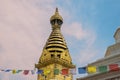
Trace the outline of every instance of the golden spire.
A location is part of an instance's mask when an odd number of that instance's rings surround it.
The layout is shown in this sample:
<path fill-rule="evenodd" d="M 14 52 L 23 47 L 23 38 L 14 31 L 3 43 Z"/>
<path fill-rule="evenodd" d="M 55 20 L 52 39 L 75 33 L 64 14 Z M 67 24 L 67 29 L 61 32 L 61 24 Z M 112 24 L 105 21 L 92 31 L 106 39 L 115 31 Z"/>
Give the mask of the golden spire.
<path fill-rule="evenodd" d="M 52 17 L 51 15 L 50 21 L 57 19 L 61 20 L 63 23 L 63 17 L 62 19 L 61 15 L 59 15 L 58 7 L 57 9 L 56 7 L 55 13 Z"/>
<path fill-rule="evenodd" d="M 61 31 L 60 28 L 63 22 L 63 18 L 59 15 L 58 9 L 57 7 L 55 13 L 50 19 L 50 20 L 52 27 L 52 31 L 43 49 L 43 51 L 39 61 L 39 64 L 36 65 L 37 69 L 38 68 L 44 67 L 51 64 L 57 63 L 61 65 L 66 67 L 71 68 L 76 67 L 72 64 L 72 60 L 70 55 L 69 52 L 67 45 L 62 34 L 61 35 Z"/>
<path fill-rule="evenodd" d="M 50 70 L 50 73 L 47 75 L 43 76 L 40 74 L 38 74 L 38 79 L 36 80 L 42 80 L 46 79 L 47 80 L 57 79 L 64 80 L 64 78 L 65 80 L 64 75 L 55 75 L 54 72 L 55 68 L 60 69 L 58 70 L 62 70 L 64 68 L 69 68 L 67 69 L 74 68 L 75 68 L 75 66 L 72 62 L 72 61 L 67 45 L 62 34 L 60 29 L 63 22 L 63 18 L 59 15 L 58 8 L 56 8 L 55 13 L 50 19 L 50 22 L 52 27 L 52 31 L 44 47 L 40 58 L 38 64 L 35 64 L 35 67 L 41 70 L 42 68 L 42 70 L 46 70 L 46 69 Z M 68 74 L 68 78 L 67 76 L 66 80 L 72 80 L 72 74 Z"/>

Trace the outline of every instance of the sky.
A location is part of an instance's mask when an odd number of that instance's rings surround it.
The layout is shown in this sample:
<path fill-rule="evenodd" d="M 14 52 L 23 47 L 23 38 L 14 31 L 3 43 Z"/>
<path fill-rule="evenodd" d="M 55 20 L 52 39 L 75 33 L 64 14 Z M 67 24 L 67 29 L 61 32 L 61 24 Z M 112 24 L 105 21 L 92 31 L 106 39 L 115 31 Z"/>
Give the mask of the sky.
<path fill-rule="evenodd" d="M 72 58 L 72 62 L 76 65 L 77 68 L 82 66 L 86 66 L 88 64 L 104 57 L 106 51 L 108 46 L 115 44 L 115 41 L 113 36 L 115 32 L 120 26 L 120 0 L 0 0 L 0 69 L 34 69 L 34 65 L 39 62 L 39 58 L 42 52 L 42 50 L 49 36 L 51 31 L 50 18 L 54 13 L 55 12 L 55 8 L 58 7 L 60 15 L 63 17 L 63 23 L 61 31 L 65 39 L 69 49 L 70 54 Z M 0 72 L 0 80 L 37 80 L 37 75 L 28 75 L 26 76 L 22 74 L 16 74 L 14 75 L 10 73 Z M 85 75 L 78 74 L 74 76 L 74 80 L 78 77 L 85 76 Z"/>

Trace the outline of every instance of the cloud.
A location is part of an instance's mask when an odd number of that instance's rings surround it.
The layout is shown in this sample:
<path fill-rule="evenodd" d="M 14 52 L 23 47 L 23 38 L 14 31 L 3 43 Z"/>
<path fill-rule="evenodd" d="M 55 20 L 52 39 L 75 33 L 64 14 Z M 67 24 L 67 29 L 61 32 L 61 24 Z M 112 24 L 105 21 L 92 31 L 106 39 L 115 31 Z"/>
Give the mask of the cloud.
<path fill-rule="evenodd" d="M 72 38 L 73 38 L 73 39 L 70 46 L 73 47 L 71 46 L 76 46 L 76 48 L 74 48 L 78 51 L 73 51 L 75 50 L 71 48 L 72 50 L 70 51 L 74 52 L 71 54 L 74 54 L 73 57 L 74 55 L 73 59 L 76 64 L 77 62 L 79 66 L 79 64 L 82 65 L 87 64 L 95 59 L 94 57 L 96 56 L 98 52 L 96 48 L 95 49 L 94 45 L 96 38 L 96 34 L 94 30 L 90 29 L 83 28 L 85 27 L 81 25 L 83 24 L 79 22 L 80 23 L 76 22 L 72 22 L 71 24 L 67 24 L 63 25 L 65 26 L 63 30 L 64 34 Z M 81 46 L 78 46 L 79 45 Z"/>
<path fill-rule="evenodd" d="M 42 51 L 42 49 L 50 33 L 51 25 L 50 27 L 49 20 L 50 16 L 53 14 L 53 10 L 52 12 L 54 6 L 51 4 L 54 4 L 54 0 L 1 0 L 0 3 L 0 69 L 5 69 L 9 68 L 14 69 L 32 69 L 34 68 L 34 64 L 38 62 L 40 56 Z M 9 80 L 10 74 L 7 75 L 3 73 L 2 76 L 4 77 L 0 77 L 1 80 Z M 20 77 L 26 79 L 23 75 L 20 75 Z M 33 80 L 37 78 L 35 77 L 34 77 Z M 45 4 L 47 5 L 44 5 Z"/>
<path fill-rule="evenodd" d="M 95 42 L 96 38 L 96 34 L 94 30 L 84 28 L 84 26 L 82 26 L 82 23 L 74 22 L 70 23 L 72 24 L 67 24 L 63 25 L 65 26 L 63 30 L 63 33 L 68 36 L 72 37 L 78 40 L 82 40 L 80 41 L 85 40 L 84 42 L 88 45 L 91 45 Z"/>
<path fill-rule="evenodd" d="M 79 52 L 79 53 L 76 57 L 76 59 L 79 61 L 77 62 L 78 64 L 79 62 L 78 67 L 81 66 L 85 66 L 90 63 L 94 61 L 95 61 L 96 58 L 94 57 L 96 56 L 98 52 L 97 49 L 93 48 L 95 47 L 91 48 L 93 47 L 89 48 L 91 47 L 86 47 L 86 48 L 80 51 Z M 92 45 L 91 44 L 91 46 L 92 46 Z"/>
<path fill-rule="evenodd" d="M 0 43 L 0 53 L 2 53 L 3 49 L 2 45 Z"/>
<path fill-rule="evenodd" d="M 39 9 L 37 5 L 35 5 L 36 3 L 40 4 L 44 3 L 49 4 L 48 6 L 53 3 L 53 0 L 49 1 L 48 0 L 42 1 L 36 0 L 32 1 L 34 0 L 2 0 L 4 1 L 0 1 L 0 6 L 1 4 L 0 11 L 0 30 L 1 34 L 0 35 L 0 42 L 3 48 L 5 49 L 3 53 L 8 54 L 9 57 L 12 57 L 12 53 L 13 54 L 17 54 L 16 56 L 14 55 L 14 58 L 18 55 L 19 57 L 23 54 L 26 54 L 28 56 L 34 56 L 34 55 L 39 53 L 40 56 L 39 50 L 41 50 L 41 47 L 44 45 L 46 37 L 49 35 L 51 26 L 50 28 L 49 20 L 48 20 L 50 16 L 51 12 L 51 8 L 45 7 L 46 9 L 43 8 L 44 6 L 39 6 Z M 52 5 L 51 7 L 53 7 Z M 28 55 L 29 54 L 31 55 Z"/>
<path fill-rule="evenodd" d="M 76 22 L 73 23 L 69 25 L 65 25 L 67 26 L 69 26 L 64 28 L 64 33 L 75 38 L 79 40 L 85 39 L 86 35 L 87 37 L 87 32 L 83 29 L 82 25 Z M 69 29 L 69 30 L 68 31 L 68 29 Z"/>

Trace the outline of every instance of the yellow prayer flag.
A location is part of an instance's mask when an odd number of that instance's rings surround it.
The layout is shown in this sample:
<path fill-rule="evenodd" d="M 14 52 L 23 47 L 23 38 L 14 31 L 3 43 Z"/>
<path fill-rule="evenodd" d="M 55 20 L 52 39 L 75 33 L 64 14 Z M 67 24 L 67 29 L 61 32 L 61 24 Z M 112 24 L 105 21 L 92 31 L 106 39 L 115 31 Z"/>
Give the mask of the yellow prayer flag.
<path fill-rule="evenodd" d="M 50 72 L 50 70 L 49 69 L 45 69 L 44 71 L 44 75 L 48 75 Z"/>
<path fill-rule="evenodd" d="M 15 74 L 16 74 L 16 70 L 12 70 L 12 73 Z"/>
<path fill-rule="evenodd" d="M 98 70 L 96 70 L 96 66 L 88 66 L 87 68 L 87 72 L 90 73 L 94 73 Z"/>

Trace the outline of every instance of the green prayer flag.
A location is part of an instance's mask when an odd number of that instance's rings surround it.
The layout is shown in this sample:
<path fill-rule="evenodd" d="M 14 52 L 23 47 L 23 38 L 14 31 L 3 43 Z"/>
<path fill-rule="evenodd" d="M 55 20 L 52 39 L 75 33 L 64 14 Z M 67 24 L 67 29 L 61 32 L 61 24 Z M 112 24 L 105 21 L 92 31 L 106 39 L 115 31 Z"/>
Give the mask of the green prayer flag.
<path fill-rule="evenodd" d="M 59 74 L 59 69 L 54 69 L 54 74 L 57 75 Z"/>
<path fill-rule="evenodd" d="M 18 73 L 22 72 L 22 70 L 17 70 L 16 73 Z"/>
<path fill-rule="evenodd" d="M 100 72 L 107 72 L 107 66 L 100 66 L 98 67 L 99 71 Z"/>

